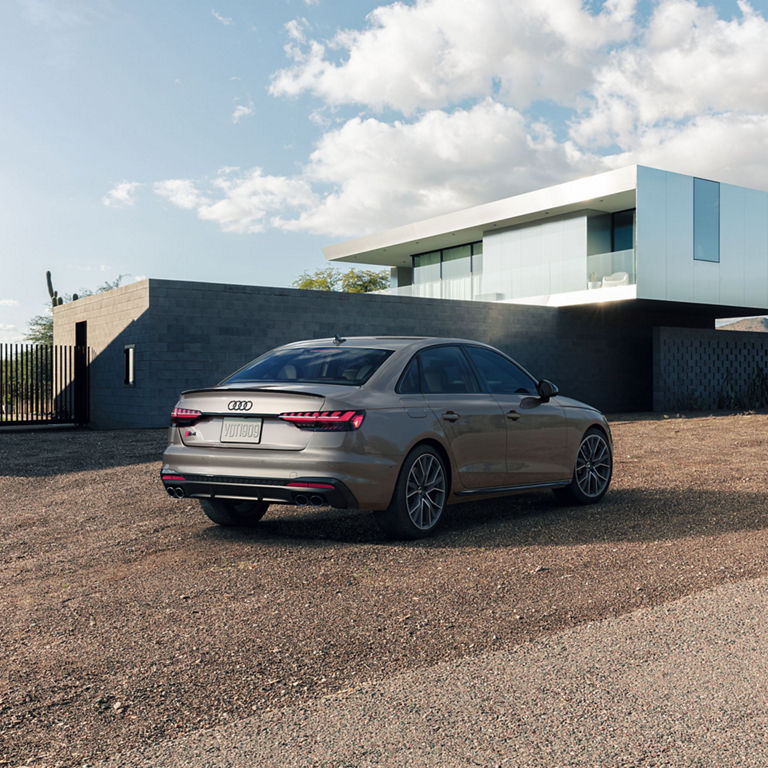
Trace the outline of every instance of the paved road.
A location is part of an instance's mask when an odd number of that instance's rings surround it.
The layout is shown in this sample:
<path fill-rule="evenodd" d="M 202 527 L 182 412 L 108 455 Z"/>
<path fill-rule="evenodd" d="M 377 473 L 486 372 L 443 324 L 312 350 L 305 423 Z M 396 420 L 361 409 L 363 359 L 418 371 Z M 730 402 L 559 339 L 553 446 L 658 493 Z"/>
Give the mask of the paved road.
<path fill-rule="evenodd" d="M 230 725 L 196 733 L 138 752 L 112 757 L 103 766 L 316 766 L 346 768 L 417 766 L 421 768 L 461 766 L 749 766 L 768 767 L 768 578 L 725 585 L 666 605 L 571 629 L 503 652 L 443 663 L 329 696 L 305 706 L 275 710 Z"/>

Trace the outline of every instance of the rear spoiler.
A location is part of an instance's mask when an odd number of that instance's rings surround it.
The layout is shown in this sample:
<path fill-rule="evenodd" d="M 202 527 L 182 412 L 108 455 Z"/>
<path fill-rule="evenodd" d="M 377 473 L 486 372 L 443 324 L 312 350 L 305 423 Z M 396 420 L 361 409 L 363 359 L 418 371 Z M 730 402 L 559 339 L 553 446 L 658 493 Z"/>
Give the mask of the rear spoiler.
<path fill-rule="evenodd" d="M 275 386 L 241 387 L 234 389 L 230 387 L 222 387 L 216 386 L 213 387 L 185 390 L 181 392 L 182 395 L 203 393 L 208 392 L 271 392 L 285 394 L 299 394 L 323 398 L 327 395 L 302 389 L 288 388 L 284 388 Z"/>

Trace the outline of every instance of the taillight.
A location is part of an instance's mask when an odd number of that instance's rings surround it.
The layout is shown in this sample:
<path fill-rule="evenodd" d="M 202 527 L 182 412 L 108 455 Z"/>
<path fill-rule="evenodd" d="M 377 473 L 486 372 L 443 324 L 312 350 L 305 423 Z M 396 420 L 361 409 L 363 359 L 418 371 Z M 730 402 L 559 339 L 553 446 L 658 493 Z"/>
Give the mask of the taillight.
<path fill-rule="evenodd" d="M 316 431 L 350 431 L 359 429 L 363 422 L 365 415 L 364 411 L 344 411 L 302 412 L 288 412 L 279 414 L 279 418 L 292 424 L 301 429 Z"/>
<path fill-rule="evenodd" d="M 174 407 L 171 414 L 171 425 L 179 425 L 188 426 L 193 424 L 200 418 L 202 414 L 200 410 Z"/>

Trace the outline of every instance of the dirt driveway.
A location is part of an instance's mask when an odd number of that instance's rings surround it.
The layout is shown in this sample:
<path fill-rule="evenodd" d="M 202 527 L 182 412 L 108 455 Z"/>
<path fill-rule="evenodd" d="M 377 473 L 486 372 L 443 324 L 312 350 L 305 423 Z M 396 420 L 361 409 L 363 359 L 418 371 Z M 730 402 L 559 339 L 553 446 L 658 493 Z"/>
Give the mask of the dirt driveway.
<path fill-rule="evenodd" d="M 253 531 L 220 529 L 208 523 L 194 502 L 167 499 L 157 476 L 165 431 L 0 433 L 0 590 L 0 765 L 76 765 L 138 745 L 307 700 L 397 672 L 517 644 L 560 629 L 666 601 L 713 585 L 767 574 L 768 519 L 765 490 L 767 414 L 686 418 L 637 417 L 612 420 L 617 462 L 612 490 L 598 508 L 560 508 L 547 492 L 455 507 L 441 533 L 427 542 L 402 544 L 383 541 L 368 514 L 274 508 Z"/>

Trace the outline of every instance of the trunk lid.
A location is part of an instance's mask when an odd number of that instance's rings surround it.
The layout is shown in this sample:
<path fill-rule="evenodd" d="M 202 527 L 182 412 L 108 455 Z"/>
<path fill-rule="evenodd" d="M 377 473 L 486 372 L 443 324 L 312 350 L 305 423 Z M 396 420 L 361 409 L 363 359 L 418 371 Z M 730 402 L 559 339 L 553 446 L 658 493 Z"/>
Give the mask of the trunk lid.
<path fill-rule="evenodd" d="M 342 394 L 340 390 L 355 390 L 355 387 L 347 387 L 300 384 L 275 386 L 214 388 L 184 392 L 177 404 L 177 408 L 200 411 L 202 415 L 191 425 L 178 424 L 181 441 L 187 446 L 213 447 L 258 450 L 303 450 L 313 434 L 278 418 L 280 413 L 322 411 L 328 393 Z"/>

